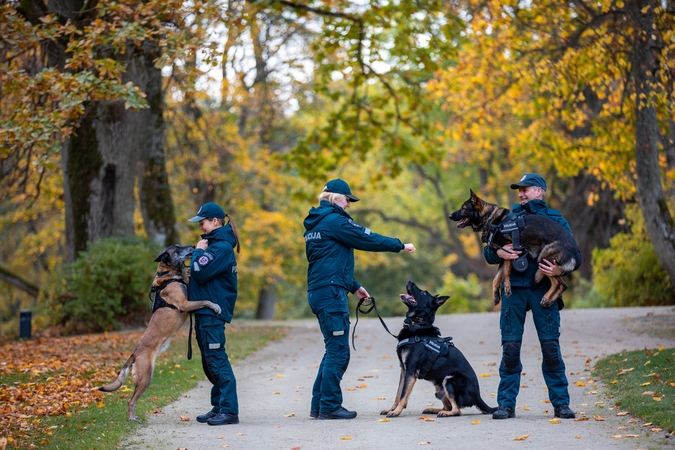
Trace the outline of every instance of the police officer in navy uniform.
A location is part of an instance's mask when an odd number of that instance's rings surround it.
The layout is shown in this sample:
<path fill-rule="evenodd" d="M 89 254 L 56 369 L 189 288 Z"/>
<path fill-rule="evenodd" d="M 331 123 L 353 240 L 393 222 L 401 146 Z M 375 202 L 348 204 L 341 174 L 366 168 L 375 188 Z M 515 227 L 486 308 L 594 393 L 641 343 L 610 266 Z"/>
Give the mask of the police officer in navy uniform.
<path fill-rule="evenodd" d="M 308 261 L 308 301 L 313 313 L 317 316 L 324 339 L 325 351 L 313 386 L 310 416 L 324 420 L 333 419 L 353 419 L 358 413 L 344 409 L 340 383 L 349 363 L 350 355 L 348 340 L 350 323 L 347 294 L 352 293 L 360 299 L 370 297 L 369 293 L 354 277 L 354 249 L 378 252 L 399 252 L 403 250 L 412 253 L 416 250 L 413 244 L 402 244 L 400 240 L 380 235 L 354 222 L 346 211 L 352 202 L 360 201 L 352 193 L 347 183 L 339 178 L 328 182 L 319 197 L 320 207 L 312 207 L 304 221 L 305 230 L 306 254 Z"/>
<path fill-rule="evenodd" d="M 500 366 L 500 381 L 498 391 L 498 409 L 493 415 L 493 419 L 506 419 L 515 417 L 516 398 L 519 391 L 522 367 L 520 354 L 526 311 L 531 309 L 542 352 L 542 370 L 551 403 L 554 408 L 554 416 L 566 419 L 575 418 L 575 413 L 569 408 L 570 398 L 564 364 L 559 344 L 560 328 L 559 302 L 554 302 L 552 306 L 545 308 L 540 304 L 541 299 L 550 286 L 550 281 L 546 276 L 539 284 L 535 284 L 534 277 L 538 267 L 547 276 L 567 275 L 556 262 L 544 259 L 537 266 L 536 261 L 530 261 L 527 268 L 523 273 L 512 269 L 510 277 L 513 293 L 508 297 L 502 294 L 500 325 L 502 341 L 502 358 Z M 549 208 L 544 199 L 547 186 L 543 177 L 535 173 L 529 173 L 524 175 L 518 183 L 511 184 L 511 189 L 518 189 L 518 196 L 521 202 L 512 209 L 510 217 L 525 213 L 547 216 L 560 224 L 571 233 L 570 227 L 559 211 Z M 505 260 L 516 260 L 522 251 L 515 251 L 512 244 L 508 244 L 502 249 L 495 250 L 489 246 L 484 247 L 484 257 L 489 264 L 498 264 Z"/>
<path fill-rule="evenodd" d="M 211 392 L 211 411 L 196 417 L 197 422 L 213 425 L 238 424 L 238 401 L 236 389 L 236 379 L 226 352 L 225 324 L 231 322 L 237 295 L 237 264 L 234 252 L 235 247 L 239 252 L 239 239 L 232 219 L 216 203 L 210 202 L 203 205 L 189 222 L 199 222 L 199 228 L 203 233 L 192 256 L 190 268 L 190 279 L 188 295 L 189 300 L 208 300 L 218 304 L 221 308 L 221 314 L 217 315 L 211 309 L 205 308 L 194 311 L 196 322 L 195 328 L 197 341 L 201 352 L 203 369 L 208 379 L 213 385 Z M 227 224 L 223 223 L 226 216 L 230 219 Z"/>

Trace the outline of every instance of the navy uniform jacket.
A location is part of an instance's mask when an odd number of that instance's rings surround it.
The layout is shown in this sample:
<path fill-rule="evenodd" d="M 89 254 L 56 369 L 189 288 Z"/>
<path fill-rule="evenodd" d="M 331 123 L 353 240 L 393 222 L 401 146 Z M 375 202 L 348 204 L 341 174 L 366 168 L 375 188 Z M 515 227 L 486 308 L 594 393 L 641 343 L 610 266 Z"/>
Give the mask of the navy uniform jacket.
<path fill-rule="evenodd" d="M 227 224 L 214 230 L 210 233 L 202 235 L 203 239 L 210 241 L 207 250 L 197 248 L 192 255 L 190 270 L 190 279 L 188 297 L 190 301 L 208 300 L 218 304 L 222 310 L 219 317 L 229 323 L 232 318 L 237 295 L 237 263 L 235 258 L 234 249 L 236 245 L 236 239 L 230 225 Z M 193 312 L 196 314 L 216 316 L 215 312 L 208 308 L 202 308 Z"/>
<path fill-rule="evenodd" d="M 537 214 L 549 217 L 557 222 L 571 233 L 571 229 L 568 223 L 562 216 L 559 211 L 552 209 L 542 200 L 532 200 L 524 205 L 515 205 L 508 217 L 515 216 L 524 212 L 531 214 Z M 528 257 L 528 269 L 524 272 L 519 272 L 512 269 L 510 277 L 511 285 L 515 287 L 524 287 L 531 288 L 535 286 L 544 290 L 550 289 L 550 280 L 546 277 L 536 286 L 534 276 L 538 268 L 537 262 Z M 488 264 L 499 264 L 504 261 L 496 254 L 496 250 L 488 246 L 484 247 L 484 256 Z"/>
<path fill-rule="evenodd" d="M 304 221 L 305 232 L 306 252 L 308 263 L 308 291 L 331 285 L 342 287 L 353 293 L 361 287 L 360 283 L 354 279 L 354 249 L 377 252 L 400 252 L 404 247 L 400 240 L 375 233 L 354 222 L 350 215 L 342 208 L 327 201 L 321 201 L 319 207 L 312 207 Z"/>

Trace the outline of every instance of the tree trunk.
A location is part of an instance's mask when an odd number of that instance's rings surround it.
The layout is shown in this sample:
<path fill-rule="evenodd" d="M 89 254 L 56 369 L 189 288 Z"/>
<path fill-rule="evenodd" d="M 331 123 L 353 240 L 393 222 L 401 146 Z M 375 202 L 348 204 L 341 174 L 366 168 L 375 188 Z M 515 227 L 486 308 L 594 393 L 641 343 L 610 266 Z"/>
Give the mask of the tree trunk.
<path fill-rule="evenodd" d="M 160 56 L 161 52 L 156 42 L 145 41 L 141 56 L 135 59 L 129 66 L 128 75 L 145 93 L 149 108 L 137 112 L 137 118 L 134 139 L 139 160 L 137 170 L 140 208 L 146 233 L 150 239 L 165 247 L 179 242 L 175 213 L 166 168 L 164 145 L 165 141 L 164 100 L 161 70 L 154 66 L 154 60 Z"/>
<path fill-rule="evenodd" d="M 87 249 L 87 244 L 103 237 L 134 235 L 134 185 L 137 156 L 133 150 L 134 114 L 125 108 L 122 101 L 90 102 L 82 120 L 76 130 L 76 135 L 67 140 L 62 147 L 61 157 L 64 176 L 64 194 L 66 213 L 66 261 L 73 261 L 79 252 Z"/>
<path fill-rule="evenodd" d="M 267 286 L 262 288 L 260 292 L 259 297 L 258 305 L 256 313 L 256 319 L 261 320 L 272 320 L 274 316 L 275 310 L 275 306 L 277 299 L 276 289 L 272 286 Z"/>
<path fill-rule="evenodd" d="M 635 37 L 633 44 L 632 77 L 636 90 L 635 109 L 635 137 L 636 141 L 635 154 L 637 181 L 637 194 L 647 230 L 658 257 L 669 276 L 671 283 L 675 285 L 675 228 L 672 217 L 667 205 L 661 181 L 658 144 L 659 134 L 657 112 L 652 99 L 656 83 L 655 76 L 658 65 L 657 55 L 655 55 L 656 40 L 654 9 L 657 5 L 654 0 L 639 0 L 630 3 L 634 19 Z"/>

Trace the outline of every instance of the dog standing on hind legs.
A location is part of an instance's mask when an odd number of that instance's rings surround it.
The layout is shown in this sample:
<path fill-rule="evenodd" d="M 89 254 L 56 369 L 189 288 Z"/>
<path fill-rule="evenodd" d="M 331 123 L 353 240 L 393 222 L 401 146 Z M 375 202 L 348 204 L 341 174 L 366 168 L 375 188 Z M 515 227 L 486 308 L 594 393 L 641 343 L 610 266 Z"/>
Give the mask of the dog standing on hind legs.
<path fill-rule="evenodd" d="M 437 309 L 450 297 L 444 296 L 433 296 L 426 291 L 419 289 L 412 281 L 408 281 L 406 288 L 407 294 L 401 294 L 401 300 L 408 308 L 402 329 L 397 337 L 399 341 L 397 352 L 401 367 L 400 381 L 394 403 L 391 408 L 381 411 L 382 416 L 398 417 L 407 404 L 416 380 L 421 379 L 431 381 L 435 386 L 437 398 L 442 401 L 443 408 L 426 408 L 423 414 L 436 414 L 440 417 L 461 416 L 461 408 L 475 406 L 485 414 L 492 413 L 497 409 L 489 406 L 481 398 L 478 380 L 475 372 L 465 357 L 451 342 L 452 338 L 442 338 L 439 329 L 433 325 Z"/>
<path fill-rule="evenodd" d="M 153 301 L 153 312 L 147 328 L 131 355 L 120 371 L 118 376 L 112 383 L 99 387 L 102 392 L 112 392 L 121 388 L 131 369 L 135 388 L 134 392 L 128 403 L 129 420 L 139 422 L 139 418 L 135 415 L 135 407 L 138 400 L 151 383 L 153 374 L 156 357 L 168 348 L 171 341 L 186 320 L 189 312 L 206 307 L 212 309 L 216 314 L 220 314 L 221 310 L 220 306 L 209 301 L 187 301 L 187 286 L 183 278 L 182 269 L 185 260 L 190 258 L 195 249 L 190 246 L 180 246 L 176 244 L 165 249 L 154 261 L 159 263 L 150 292 L 155 294 Z"/>

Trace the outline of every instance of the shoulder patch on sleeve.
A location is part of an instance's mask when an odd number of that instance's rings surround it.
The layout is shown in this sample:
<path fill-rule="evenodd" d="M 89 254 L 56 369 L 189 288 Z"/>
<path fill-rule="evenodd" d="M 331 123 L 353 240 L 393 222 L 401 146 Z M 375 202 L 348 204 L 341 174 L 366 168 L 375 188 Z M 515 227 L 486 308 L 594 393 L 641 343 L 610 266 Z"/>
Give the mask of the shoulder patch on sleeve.
<path fill-rule="evenodd" d="M 357 228 L 363 228 L 362 226 L 354 222 L 353 219 L 348 219 L 348 223 Z"/>
<path fill-rule="evenodd" d="M 371 234 L 371 230 L 369 228 L 365 228 L 364 230 L 364 234 L 366 235 L 370 235 Z"/>
<path fill-rule="evenodd" d="M 200 266 L 204 266 L 208 264 L 210 262 L 216 258 L 209 252 L 205 252 L 198 258 L 197 262 Z"/>

